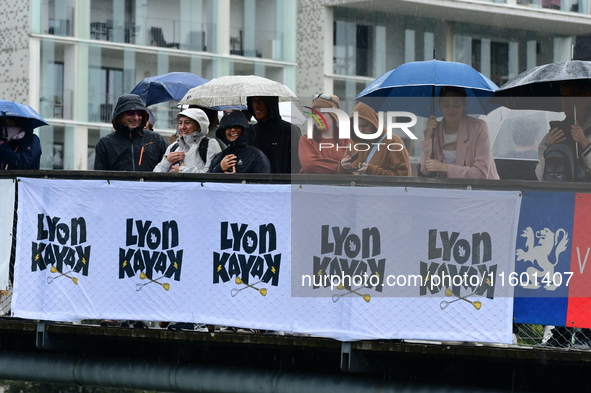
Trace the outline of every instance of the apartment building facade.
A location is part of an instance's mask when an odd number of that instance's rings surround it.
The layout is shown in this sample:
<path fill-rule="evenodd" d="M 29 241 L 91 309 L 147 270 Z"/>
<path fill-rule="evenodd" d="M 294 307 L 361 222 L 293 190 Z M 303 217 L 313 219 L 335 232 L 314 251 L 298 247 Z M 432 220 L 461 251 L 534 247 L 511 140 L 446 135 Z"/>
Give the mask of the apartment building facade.
<path fill-rule="evenodd" d="M 2 58 L 3 73 L 0 84 L 4 93 L 2 98 L 30 104 L 51 124 L 38 130 L 43 145 L 41 169 L 91 169 L 94 147 L 100 137 L 111 131 L 110 121 L 114 104 L 121 94 L 129 93 L 142 78 L 174 71 L 190 72 L 208 79 L 230 74 L 259 75 L 287 84 L 295 90 L 296 59 L 295 42 L 296 3 L 288 0 L 26 0 L 12 1 L 2 0 L 3 23 Z M 166 134 L 174 131 L 174 117 L 178 111 L 175 101 L 151 106 L 156 118 L 156 129 Z"/>

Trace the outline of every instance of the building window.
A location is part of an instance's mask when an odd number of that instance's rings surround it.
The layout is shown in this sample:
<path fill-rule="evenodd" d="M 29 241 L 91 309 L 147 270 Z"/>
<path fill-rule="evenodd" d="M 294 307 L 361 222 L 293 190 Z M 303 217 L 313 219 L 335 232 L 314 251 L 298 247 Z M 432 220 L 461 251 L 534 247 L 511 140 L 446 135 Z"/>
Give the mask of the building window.
<path fill-rule="evenodd" d="M 501 86 L 508 81 L 509 77 L 509 44 L 500 42 L 491 42 L 491 79 L 499 86 Z"/>
<path fill-rule="evenodd" d="M 111 123 L 113 111 L 116 103 L 124 88 L 123 81 L 123 70 L 111 68 L 101 68 L 100 74 L 101 76 L 101 87 L 99 113 L 100 122 Z"/>
<path fill-rule="evenodd" d="M 41 113 L 43 117 L 63 119 L 64 117 L 64 62 L 54 62 L 48 64 L 47 75 L 52 79 L 50 79 L 52 86 L 45 86 L 41 88 L 41 95 L 40 99 L 41 105 Z"/>
<path fill-rule="evenodd" d="M 43 5 L 43 15 L 46 15 L 42 22 L 42 33 L 59 36 L 73 36 L 74 16 L 75 15 L 74 8 L 74 0 L 47 0 Z"/>
<path fill-rule="evenodd" d="M 90 39 L 106 41 L 132 43 L 136 43 L 136 36 L 139 32 L 139 27 L 135 22 L 135 1 L 131 0 L 119 1 L 115 2 L 110 0 L 92 0 L 91 6 Z"/>
<path fill-rule="evenodd" d="M 364 25 L 353 22 L 339 21 L 335 21 L 333 27 L 334 60 L 333 65 L 334 74 L 345 75 L 370 76 L 373 72 L 373 54 L 374 26 Z"/>

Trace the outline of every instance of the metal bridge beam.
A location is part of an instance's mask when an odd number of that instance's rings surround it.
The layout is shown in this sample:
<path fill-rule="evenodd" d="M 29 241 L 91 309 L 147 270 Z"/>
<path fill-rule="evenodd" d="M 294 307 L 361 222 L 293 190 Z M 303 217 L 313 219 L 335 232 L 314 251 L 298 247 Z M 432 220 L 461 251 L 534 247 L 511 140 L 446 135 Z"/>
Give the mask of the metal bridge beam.
<path fill-rule="evenodd" d="M 405 392 L 491 392 L 499 390 L 477 389 L 469 387 L 447 387 L 419 384 L 387 382 L 365 377 L 282 373 L 260 370 L 169 364 L 137 361 L 133 362 L 109 359 L 88 358 L 42 353 L 0 353 L 0 379 L 71 384 L 86 386 L 96 386 L 152 390 L 170 392 L 261 393 L 294 393 L 299 392 L 332 393 L 337 391 L 341 393 L 354 393 L 371 391 L 375 393 L 388 392 L 396 393 Z"/>

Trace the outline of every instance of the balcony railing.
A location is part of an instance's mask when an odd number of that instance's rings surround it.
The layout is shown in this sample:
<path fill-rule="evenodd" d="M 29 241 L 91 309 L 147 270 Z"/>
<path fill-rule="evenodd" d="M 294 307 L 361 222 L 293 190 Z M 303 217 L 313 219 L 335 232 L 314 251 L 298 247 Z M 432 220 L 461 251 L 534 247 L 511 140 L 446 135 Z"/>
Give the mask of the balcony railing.
<path fill-rule="evenodd" d="M 73 119 L 73 90 L 65 90 L 61 91 L 57 90 L 53 91 L 42 90 L 40 101 L 40 113 L 44 118 L 67 119 Z"/>

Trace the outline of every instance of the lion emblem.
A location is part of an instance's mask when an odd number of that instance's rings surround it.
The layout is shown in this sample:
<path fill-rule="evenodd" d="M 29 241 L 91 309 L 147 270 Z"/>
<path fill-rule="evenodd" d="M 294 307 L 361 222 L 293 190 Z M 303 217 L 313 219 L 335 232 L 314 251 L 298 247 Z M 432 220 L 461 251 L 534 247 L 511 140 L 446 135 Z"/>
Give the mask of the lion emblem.
<path fill-rule="evenodd" d="M 554 274 L 554 268 L 558 262 L 560 254 L 566 250 L 569 239 L 568 234 L 564 229 L 558 229 L 555 234 L 549 228 L 545 228 L 536 232 L 534 237 L 534 233 L 531 227 L 527 227 L 520 236 L 526 238 L 525 250 L 521 249 L 516 250 L 517 261 L 531 262 L 533 264 L 525 270 L 529 279 L 527 284 L 522 287 L 532 289 L 536 289 L 540 287 L 539 283 L 544 277 L 548 277 L 543 281 L 552 281 L 544 286 L 545 289 L 552 291 L 557 288 L 552 279 Z M 533 244 L 537 238 L 537 245 Z M 551 259 L 555 260 L 552 263 Z"/>

